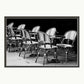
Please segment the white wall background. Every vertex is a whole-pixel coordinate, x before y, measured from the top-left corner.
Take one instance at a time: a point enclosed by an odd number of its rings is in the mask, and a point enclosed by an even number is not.
[[[84,0],[0,0],[0,84],[81,84],[79,83],[83,84],[84,82],[84,49],[84,2],[83,2]],[[80,68],[4,68],[4,16],[54,16],[52,15],[57,16],[80,16]]]

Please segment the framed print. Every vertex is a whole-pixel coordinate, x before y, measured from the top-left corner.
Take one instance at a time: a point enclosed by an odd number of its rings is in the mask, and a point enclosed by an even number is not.
[[[4,36],[5,43],[4,47],[5,49],[5,58],[4,63],[5,67],[55,67],[79,67],[79,16],[6,16],[4,17],[5,25],[4,23],[5,37]]]

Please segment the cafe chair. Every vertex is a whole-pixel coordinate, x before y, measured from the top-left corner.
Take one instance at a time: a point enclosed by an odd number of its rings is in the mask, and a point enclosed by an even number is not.
[[[28,34],[26,39],[26,33],[27,35],[26,31],[27,32],[25,29],[26,24],[25,26],[25,24],[22,24],[18,26],[17,30],[20,31],[21,39],[22,37],[21,47],[19,47],[20,49],[19,57],[20,56],[24,48],[25,41],[26,41],[31,38],[29,36]]]
[[[51,52],[53,48],[54,50],[55,48],[54,56],[57,60],[56,52],[57,46],[52,45],[49,35],[43,32],[38,32],[39,38],[38,42],[39,40],[39,45],[38,52],[35,62],[37,62],[40,52],[41,50],[45,51],[42,53],[44,53],[43,58],[44,58],[43,63],[44,66],[46,64],[48,60],[48,55],[47,57],[48,52]]]
[[[13,22],[11,23],[7,26],[6,27],[6,36],[7,40],[6,38],[7,41],[9,37],[14,36],[14,31],[12,30],[13,28],[14,23]],[[12,33],[11,34],[11,32],[12,32]]]
[[[14,26],[14,23],[10,23],[7,27],[8,32],[7,30],[8,40],[8,50],[10,53],[10,49],[13,48],[13,44],[15,47],[16,45],[15,33],[13,29],[14,29],[13,24]]]
[[[69,30],[71,31],[66,32],[64,35],[65,38],[63,38],[60,44],[57,44],[58,48],[62,48],[65,49],[66,56],[64,57],[66,57],[65,61],[67,62],[68,58],[68,54],[70,49],[74,47],[74,42],[77,35],[77,32],[73,30]]]
[[[13,22],[11,23],[7,26],[6,27],[8,31],[5,33],[7,33],[9,37],[11,37],[15,36],[15,34],[13,30],[13,27],[14,23]]]
[[[21,29],[22,35],[22,47],[21,45],[20,50],[19,57],[24,49],[25,52],[26,50],[26,48],[30,46],[31,40],[29,34],[25,29]],[[25,56],[24,57],[25,59]]]
[[[32,50],[33,52],[32,47],[36,47],[36,45],[39,43],[35,41],[32,41],[31,38],[30,34],[27,30],[23,29],[21,30],[23,34],[23,43],[21,44],[23,44],[20,50],[19,56],[20,56],[24,48],[24,58],[25,60],[25,56],[28,52],[29,51],[30,51],[32,55]],[[35,49],[36,49],[37,48],[35,48]]]
[[[19,49],[20,48],[22,44],[22,40],[21,29],[24,29],[25,25],[24,27],[25,24],[23,24],[19,25],[14,31],[13,29],[14,33],[14,38],[16,46],[15,46],[18,51]],[[15,27],[14,26],[14,28],[15,28]]]

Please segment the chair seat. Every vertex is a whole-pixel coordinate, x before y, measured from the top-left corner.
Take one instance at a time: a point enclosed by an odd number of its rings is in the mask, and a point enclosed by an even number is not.
[[[38,42],[34,41],[32,41],[32,44],[38,44]]]
[[[34,41],[33,40],[31,44],[31,41],[27,41],[26,43],[25,41],[22,43],[26,44],[30,44],[28,45],[33,44],[38,44],[38,42]]]
[[[16,40],[15,37],[12,37],[8,39],[15,40]]]
[[[35,37],[31,37],[31,39],[35,39]]]
[[[15,36],[19,37],[22,36],[18,34]]]
[[[39,47],[43,49],[48,49],[57,48],[57,46],[51,45],[53,46],[49,45],[44,45],[46,46],[42,45]]]
[[[51,40],[53,38],[57,38],[54,36],[50,36]]]
[[[16,36],[16,40],[21,40],[23,38],[17,37]]]
[[[57,44],[57,46],[67,48],[68,47],[72,47],[72,45],[68,44]]]
[[[14,38],[16,37],[12,37],[8,39],[13,40],[22,40],[22,38],[18,37]]]
[[[28,33],[35,35],[37,34],[37,32],[33,32],[31,31]]]
[[[28,42],[24,41],[23,44],[31,44],[31,41],[26,41]]]

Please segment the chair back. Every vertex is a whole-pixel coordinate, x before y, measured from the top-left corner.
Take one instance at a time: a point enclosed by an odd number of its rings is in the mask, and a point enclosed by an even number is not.
[[[11,28],[12,28],[14,24],[13,22],[11,23],[6,27]]]
[[[23,30],[25,29],[21,30],[22,34],[22,38],[25,38],[25,30]]]
[[[29,39],[30,39],[30,36],[27,30],[23,29],[19,30],[22,32],[22,38]]]
[[[48,48],[52,47],[49,35],[43,32],[38,32],[39,36],[39,42],[43,42],[44,44],[45,45],[42,44],[44,48],[50,47]]]
[[[40,32],[39,30],[38,34],[39,40],[40,42],[44,42],[45,41],[44,36],[44,32]]]
[[[31,39],[29,32],[26,30],[24,30],[26,40],[27,39]]]
[[[26,25],[24,24],[22,24],[20,25],[16,28],[22,32],[22,38],[25,38],[25,29],[24,29]]]
[[[71,31],[66,32],[64,36],[65,36],[65,39],[75,40],[77,33],[77,32],[73,30]]]
[[[50,35],[51,30],[50,29],[46,31],[46,34]]]
[[[69,31],[64,34],[65,38],[63,38],[62,42],[61,43],[67,42],[65,43],[69,44],[73,45],[73,44],[77,35],[77,32],[73,30],[71,30]]]
[[[14,23],[11,23],[7,26],[9,31],[10,36],[15,36],[15,34],[13,28]]]
[[[45,34],[48,34],[50,36],[55,36],[56,30],[56,28],[51,28],[45,32],[47,33]]]
[[[35,26],[32,30],[32,32],[38,32],[40,30],[40,26]]]
[[[22,25],[19,25],[17,29],[24,29],[26,25],[24,24],[20,24]]]
[[[47,43],[51,43],[50,40],[50,39],[49,35],[45,33],[45,42]]]

